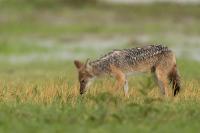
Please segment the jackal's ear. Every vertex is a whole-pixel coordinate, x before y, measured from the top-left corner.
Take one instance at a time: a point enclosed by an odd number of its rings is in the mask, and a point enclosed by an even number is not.
[[[91,66],[89,62],[90,59],[88,57],[87,61],[86,59],[85,68],[90,71],[91,70]]]
[[[77,69],[80,69],[83,65],[83,63],[77,60],[74,60],[74,63]]]
[[[89,67],[89,60],[91,59],[88,58],[85,63],[85,66],[86,68]]]

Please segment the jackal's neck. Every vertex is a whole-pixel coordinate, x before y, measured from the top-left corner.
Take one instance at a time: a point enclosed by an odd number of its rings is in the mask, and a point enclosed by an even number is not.
[[[95,60],[97,61],[90,62],[90,67],[91,65],[93,75],[95,76],[99,76],[104,74],[108,74],[110,70],[109,69],[109,62],[102,60]]]

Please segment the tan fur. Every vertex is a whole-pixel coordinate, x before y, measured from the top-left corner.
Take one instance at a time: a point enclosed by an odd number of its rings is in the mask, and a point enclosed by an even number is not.
[[[160,91],[163,91],[164,94],[166,94],[166,96],[170,96],[173,94],[171,93],[173,92],[169,91],[168,87],[169,89],[168,83],[169,85],[168,77],[170,73],[173,69],[176,64],[175,55],[172,53],[168,54],[167,56],[163,56],[163,57],[158,64],[156,68],[155,74],[156,74],[157,81],[161,89],[164,89]]]
[[[120,88],[122,88],[125,83],[126,77],[125,79],[125,74],[119,69],[116,67],[111,65],[110,67],[111,69],[111,74],[114,75],[117,81],[117,82],[114,88],[117,90]]]
[[[90,65],[87,60],[85,64],[80,62],[81,61],[74,61],[74,63],[78,70],[79,74],[80,89],[80,93],[83,94],[87,85],[87,84],[91,78],[104,74],[106,74],[113,75],[116,79],[116,83],[114,88],[117,89],[124,87],[124,93],[127,97],[128,93],[128,83],[126,77],[127,73],[132,72],[153,72],[156,76],[157,82],[161,90],[162,94],[166,95],[167,96],[171,96],[172,92],[168,90],[169,86],[169,80],[173,82],[174,96],[179,92],[180,88],[180,79],[177,71],[176,64],[176,59],[175,54],[171,51],[167,51],[161,52],[150,57],[147,56],[149,55],[144,55],[149,59],[143,59],[145,60],[138,59],[137,63],[133,64],[130,63],[125,61],[126,59],[130,62],[129,58],[125,58],[125,57],[127,57],[122,55],[124,58],[124,60],[119,60],[118,59],[116,63],[113,63],[108,66],[106,66],[110,63],[109,58],[113,59],[114,55],[120,58],[120,54],[125,54],[126,50],[125,52],[121,51],[116,51],[108,55],[97,61],[103,61],[100,63],[93,62],[93,65]]]

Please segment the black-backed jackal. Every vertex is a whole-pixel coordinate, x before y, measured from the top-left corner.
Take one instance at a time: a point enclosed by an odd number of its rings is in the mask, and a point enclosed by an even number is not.
[[[98,59],[93,61],[88,61],[87,59],[86,63],[81,63],[80,61],[76,60],[75,59],[74,63],[78,71],[79,76],[80,88],[80,94],[83,94],[86,90],[89,84],[90,80],[101,75],[107,74],[111,75],[115,77],[117,81],[116,84],[116,88],[124,88],[124,93],[127,97],[128,95],[128,89],[127,74],[133,72],[150,72],[155,73],[157,82],[161,90],[162,94],[167,95],[168,97],[169,94],[167,89],[168,87],[169,82],[172,83],[173,93],[174,97],[180,90],[180,78],[177,69],[176,62],[176,58],[173,52],[166,47],[161,45],[151,45],[143,47],[119,50],[115,50]]]

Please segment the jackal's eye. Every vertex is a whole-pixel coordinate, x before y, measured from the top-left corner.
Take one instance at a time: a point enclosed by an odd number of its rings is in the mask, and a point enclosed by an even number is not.
[[[86,81],[85,80],[81,80],[81,83],[85,83]]]

